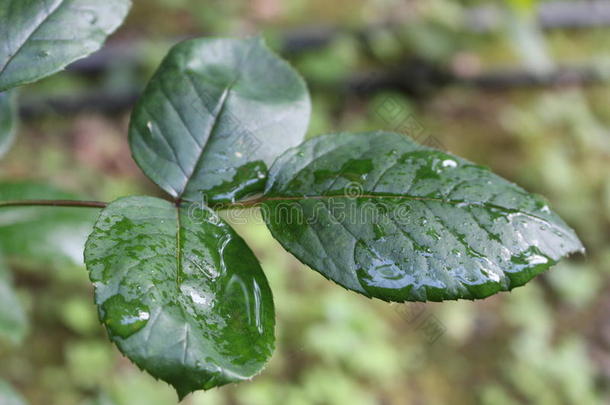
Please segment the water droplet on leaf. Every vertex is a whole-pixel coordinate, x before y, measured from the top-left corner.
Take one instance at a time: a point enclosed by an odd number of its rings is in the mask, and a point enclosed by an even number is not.
[[[122,295],[118,294],[108,298],[102,305],[103,313],[103,323],[107,326],[111,333],[125,339],[142,329],[147,323],[150,317],[149,308],[138,300],[128,300]]]

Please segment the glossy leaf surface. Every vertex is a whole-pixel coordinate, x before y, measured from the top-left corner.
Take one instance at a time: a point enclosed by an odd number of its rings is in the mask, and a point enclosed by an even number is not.
[[[2,43],[0,50],[0,91],[16,86],[32,82],[55,73],[74,61],[86,56],[100,48],[105,39],[122,23],[132,3],[127,0],[3,0],[0,7],[0,36]]]
[[[391,301],[414,301],[481,298],[522,285],[566,255],[584,249],[576,235],[548,206],[544,200],[495,175],[487,169],[450,154],[418,145],[405,136],[392,133],[374,133],[329,135],[312,139],[282,155],[270,170],[266,193],[267,200],[262,207],[264,217],[275,238],[299,259],[327,277],[347,288],[369,296]]]
[[[152,375],[173,385],[181,398],[195,390],[209,388],[250,378],[259,372],[271,355],[274,344],[274,310],[271,292],[258,262],[243,240],[208,208],[178,209],[170,202],[152,197],[128,197],[113,202],[102,212],[86,245],[85,260],[95,287],[95,297],[101,319],[111,338],[125,355]]]
[[[12,278],[2,257],[0,257],[0,338],[4,338],[14,344],[20,343],[23,339],[28,329],[27,320],[23,307],[14,289]]]
[[[280,153],[301,142],[306,131],[310,113],[310,102],[305,83],[289,65],[270,51],[259,37],[241,40],[233,39],[196,39],[180,43],[171,50],[150,82],[132,115],[129,136],[133,156],[141,168],[152,180],[173,197],[193,201],[200,201],[204,198],[209,203],[235,201],[249,194],[263,191],[268,167]]]
[[[0,92],[0,158],[6,153],[12,144],[15,136],[17,121],[17,113],[16,98],[14,92],[10,91],[6,92]]]
[[[14,260],[27,267],[48,269],[50,267],[62,270],[71,267],[83,265],[83,251],[87,237],[92,229],[99,210],[87,208],[38,207],[0,207],[0,247],[8,259]],[[39,199],[79,199],[79,197],[42,183],[22,181],[24,182],[0,182],[0,201],[30,200]]]

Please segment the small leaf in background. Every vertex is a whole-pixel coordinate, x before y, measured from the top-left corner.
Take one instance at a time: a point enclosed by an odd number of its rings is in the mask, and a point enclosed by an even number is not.
[[[59,315],[63,324],[72,331],[82,335],[96,335],[99,331],[99,324],[97,314],[94,306],[92,306],[90,298],[87,295],[86,299],[82,297],[72,297],[64,299],[60,306]]]
[[[182,42],[171,50],[150,82],[132,115],[129,138],[133,156],[146,175],[173,197],[193,201],[201,201],[203,197],[210,203],[233,201],[263,190],[268,167],[279,154],[301,142],[306,132],[310,113],[310,102],[306,85],[295,70],[268,49],[260,37],[241,40],[231,39],[198,39]]]
[[[415,301],[481,298],[522,285],[570,253],[582,251],[583,247],[574,232],[554,213],[542,199],[495,175],[487,169],[450,154],[416,144],[405,136],[393,133],[370,133],[329,135],[315,138],[281,156],[270,171],[265,195],[267,199],[262,206],[264,218],[273,235],[284,247],[309,266],[343,286],[368,296],[390,301]]]
[[[0,404],[5,405],[27,405],[26,401],[4,380],[0,379]]]
[[[152,197],[129,197],[115,201],[103,210],[86,245],[85,258],[95,290],[100,317],[112,339],[123,353],[142,369],[174,386],[181,398],[191,392],[251,378],[260,371],[271,355],[274,345],[274,312],[272,295],[259,263],[243,240],[209,208],[179,209],[172,203]]]
[[[0,256],[0,338],[5,338],[13,344],[17,344],[21,342],[27,333],[28,323],[23,307],[14,289],[11,276],[3,258]]]
[[[64,353],[69,378],[76,384],[85,389],[94,390],[100,387],[100,381],[104,381],[106,375],[114,371],[115,365],[115,352],[113,348],[107,341],[99,339],[88,339],[86,340],[77,340],[73,341],[65,348]]]
[[[17,109],[15,91],[9,91],[7,92],[0,92],[0,158],[8,151],[13,142],[15,136],[17,123]]]
[[[515,52],[519,55],[524,65],[533,72],[540,74],[550,74],[556,67],[546,42],[545,35],[537,19],[537,13],[536,1],[530,0],[506,0],[508,10],[506,16],[506,30],[507,36],[512,44]]]
[[[0,91],[35,81],[59,71],[72,62],[86,56],[99,49],[110,34],[115,31],[125,18],[131,5],[130,0],[4,0],[0,9],[0,23],[3,45],[0,49]]]
[[[86,239],[92,228],[98,211],[90,208],[36,207],[3,207],[0,211],[0,246],[8,259],[18,261],[20,265],[45,269],[50,267],[62,270],[66,268],[83,265],[83,251]],[[63,191],[49,185],[33,182],[24,181],[20,182],[0,182],[0,201],[30,200],[39,199],[78,199],[78,196]]]

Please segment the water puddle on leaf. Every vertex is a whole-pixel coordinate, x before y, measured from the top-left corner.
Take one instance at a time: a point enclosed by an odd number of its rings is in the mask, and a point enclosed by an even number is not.
[[[108,327],[112,334],[117,335],[125,339],[142,329],[147,323],[150,317],[150,313],[148,307],[139,301],[135,300],[127,301],[124,296],[118,294],[109,298],[102,304],[103,314],[103,323]]]

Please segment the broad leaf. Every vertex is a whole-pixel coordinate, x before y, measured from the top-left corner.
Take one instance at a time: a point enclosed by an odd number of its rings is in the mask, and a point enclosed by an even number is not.
[[[306,131],[310,113],[310,102],[305,83],[289,65],[271,52],[259,37],[241,40],[231,39],[196,39],[180,43],[171,50],[150,82],[132,115],[129,138],[133,156],[146,175],[172,196],[181,200],[216,202],[236,201],[249,194],[263,191],[268,167],[280,153],[301,142]]]
[[[0,92],[0,157],[2,157],[8,150],[13,142],[15,136],[17,119],[16,104],[16,98],[14,92],[10,91],[8,92]]]
[[[281,156],[270,171],[263,210],[265,221],[276,239],[299,259],[340,285],[368,296],[390,301],[414,301],[481,298],[522,285],[566,255],[584,249],[576,235],[548,206],[542,199],[495,175],[485,168],[444,152],[421,146],[398,134],[377,132],[373,133],[331,135],[315,138]]]
[[[122,22],[126,16],[131,4],[130,0],[3,0],[0,9],[0,36],[2,43],[0,50],[0,91],[16,86],[35,81],[59,71],[72,62],[86,56],[99,49],[105,40]]]
[[[25,405],[26,401],[4,380],[0,379],[0,404],[5,405]]]
[[[89,208],[39,207],[0,207],[0,247],[9,259],[16,261],[27,267],[63,269],[72,266],[83,266],[83,261],[82,255],[86,239],[94,224],[98,211]],[[41,199],[78,199],[78,196],[62,191],[54,187],[40,183],[23,181],[24,182],[0,182],[0,201],[7,201]]]
[[[95,287],[95,297],[100,316],[111,338],[125,355],[152,375],[173,385],[181,398],[190,392],[250,378],[259,372],[272,353],[274,342],[274,310],[271,292],[258,262],[244,241],[226,224],[206,207],[177,208],[171,202],[151,197],[130,197],[116,200],[103,210],[86,245],[85,260]]]
[[[14,289],[10,274],[3,258],[0,256],[0,338],[5,338],[13,344],[17,344],[22,341],[27,331],[28,327],[27,319],[21,303],[18,298]]]

